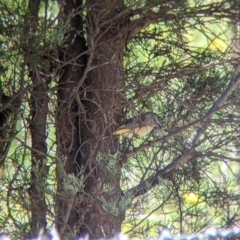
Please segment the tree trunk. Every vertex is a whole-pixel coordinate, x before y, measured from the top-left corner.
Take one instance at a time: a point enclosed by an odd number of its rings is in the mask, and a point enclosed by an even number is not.
[[[87,18],[88,24],[87,42],[88,50],[88,58],[83,73],[83,60],[79,57],[75,68],[70,60],[69,65],[65,67],[64,73],[61,77],[59,85],[59,96],[58,139],[60,146],[59,152],[65,157],[65,165],[60,182],[72,172],[84,181],[84,189],[73,196],[58,201],[59,223],[62,232],[67,232],[71,229],[76,231],[72,234],[80,234],[89,233],[91,237],[107,237],[120,230],[124,215],[124,210],[119,205],[122,192],[120,186],[121,160],[117,154],[119,148],[118,139],[111,134],[120,121],[124,104],[123,55],[125,44],[125,38],[121,31],[129,19],[118,14],[125,9],[122,1],[117,0],[112,2],[107,0],[97,3],[90,1],[86,2],[89,9]],[[84,51],[82,30],[78,22],[78,35],[73,39],[70,32],[67,42],[73,44],[67,50],[70,56],[64,60],[72,59]],[[81,19],[80,14],[75,16],[76,20],[71,22],[72,26]],[[71,6],[70,0],[65,6]],[[78,5],[73,7],[77,9]]]
[[[46,158],[45,154],[47,153],[46,134],[46,125],[48,110],[47,85],[43,81],[34,74],[31,75],[34,84],[38,85],[33,88],[31,100],[31,113],[30,128],[32,143],[32,149],[33,147],[32,156],[31,185],[29,192],[31,204],[31,230],[32,234],[36,235],[39,231],[39,229],[44,228],[45,230],[47,223],[46,219],[47,211],[47,205],[45,199],[45,186],[46,180],[48,173],[48,168],[46,164]]]
[[[48,109],[48,95],[47,97],[48,88],[47,84],[49,79],[43,76],[44,69],[39,70],[40,63],[38,67],[34,62],[34,54],[36,54],[35,45],[36,47],[36,38],[30,36],[25,47],[25,58],[29,69],[29,73],[33,86],[31,94],[30,115],[30,119],[29,124],[32,144],[31,161],[31,180],[30,187],[28,192],[30,197],[31,209],[31,220],[30,224],[31,230],[31,234],[36,235],[41,228],[45,229],[47,224],[46,218],[47,212],[47,206],[45,196],[45,186],[48,173],[48,168],[46,164],[46,156],[47,150],[46,137],[46,129]],[[29,6],[28,4],[29,13],[25,16],[26,26],[32,26],[30,27],[26,27],[26,36],[30,32],[34,34],[38,26],[38,14],[40,6],[40,0],[29,0]],[[32,25],[28,25],[30,21]]]
[[[60,4],[60,21],[66,22],[70,15],[74,10],[74,16],[69,23],[71,28],[67,35],[65,42],[66,47],[59,50],[60,60],[64,63],[68,63],[61,69],[58,87],[58,109],[56,121],[57,133],[58,158],[59,160],[57,168],[58,189],[57,192],[61,194],[57,195],[56,218],[57,226],[63,233],[70,232],[73,234],[73,230],[77,221],[77,217],[76,213],[73,209],[76,205],[76,196],[68,192],[64,187],[64,183],[70,174],[77,176],[80,169],[76,161],[80,158],[79,149],[80,144],[79,127],[79,110],[75,96],[74,91],[83,74],[86,62],[86,56],[77,57],[86,50],[85,40],[83,36],[83,28],[81,12],[82,1],[69,0]]]

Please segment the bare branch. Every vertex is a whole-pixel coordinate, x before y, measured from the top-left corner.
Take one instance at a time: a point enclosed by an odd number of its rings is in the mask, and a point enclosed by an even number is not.
[[[177,21],[178,15],[177,17],[178,13],[176,10],[176,13],[173,5],[172,7],[169,3],[169,5],[165,5],[164,7],[160,7],[158,11],[154,11],[150,10],[145,11],[144,9],[138,9],[131,12],[130,11],[130,16],[141,16],[137,19],[132,21],[131,23],[128,40],[129,41],[135,37],[140,31],[146,28],[151,24],[156,23],[160,21],[165,21],[165,22],[170,20],[173,21],[173,20]],[[221,3],[211,4],[205,4],[200,7],[199,5],[197,9],[195,8],[188,8],[184,14],[184,19],[196,19],[196,17],[209,16],[214,16],[216,17],[219,13],[220,12],[226,16],[223,17],[230,18],[234,18],[231,16],[235,15],[230,11],[229,10],[229,6],[223,2],[219,2]],[[222,19],[223,15],[221,15]]]
[[[195,158],[196,155],[195,150],[199,145],[199,140],[200,138],[204,133],[209,125],[210,121],[209,121],[218,108],[221,107],[226,100],[227,98],[240,82],[240,73],[238,73],[234,79],[230,82],[227,88],[209,110],[204,119],[205,119],[199,128],[196,135],[193,140],[191,144],[187,149],[183,150],[182,154],[179,156],[163,169],[156,171],[156,173],[135,187],[126,192],[131,196],[134,198],[144,194],[154,187],[158,184],[159,184],[159,179],[168,177],[168,176],[181,167],[181,166]]]

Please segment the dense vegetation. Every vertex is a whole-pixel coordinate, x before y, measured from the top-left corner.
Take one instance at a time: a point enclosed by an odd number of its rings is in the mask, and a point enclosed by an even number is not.
[[[239,45],[238,32],[240,0],[171,0],[101,0],[62,0],[58,2],[49,0],[0,0],[0,65],[0,167],[1,181],[0,229],[16,237],[34,235],[42,228],[47,229],[55,223],[62,234],[70,239],[77,235],[89,233],[91,237],[108,237],[121,230],[134,237],[156,235],[162,228],[168,228],[172,234],[198,232],[212,225],[221,228],[239,226],[239,177],[239,123]],[[115,130],[131,117],[137,122],[140,113],[153,112],[161,119],[162,129],[155,129],[145,137],[130,139],[113,134]]]

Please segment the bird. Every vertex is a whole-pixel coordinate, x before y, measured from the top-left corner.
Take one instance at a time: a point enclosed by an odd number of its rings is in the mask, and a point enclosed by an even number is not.
[[[159,117],[154,113],[150,112],[146,112],[136,117],[129,119],[122,125],[113,132],[113,135],[121,135],[130,139],[139,138],[146,136],[155,128],[161,128],[161,121]]]

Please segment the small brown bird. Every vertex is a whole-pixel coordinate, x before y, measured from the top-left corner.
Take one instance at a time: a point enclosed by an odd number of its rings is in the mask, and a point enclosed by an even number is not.
[[[147,135],[155,128],[161,128],[161,121],[157,115],[151,112],[146,112],[148,113],[144,113],[139,116],[138,117],[127,120],[125,124],[116,129],[113,134],[116,135],[122,135],[130,139],[135,138],[143,137]]]

